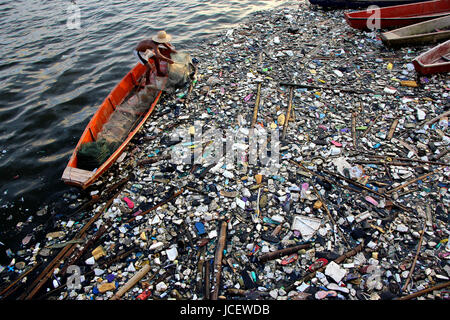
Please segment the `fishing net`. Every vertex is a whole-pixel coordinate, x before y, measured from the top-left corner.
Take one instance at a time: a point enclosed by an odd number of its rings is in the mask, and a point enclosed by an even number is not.
[[[172,54],[171,59],[176,63],[168,65],[168,77],[167,81],[166,86],[169,90],[183,87],[192,80],[195,72],[195,68],[192,62],[190,54],[186,52],[177,52],[176,54]]]
[[[109,158],[110,156],[120,144],[118,143],[112,143],[103,139],[83,144],[80,148],[77,155],[78,161],[78,168],[79,168],[91,171],[97,168]]]

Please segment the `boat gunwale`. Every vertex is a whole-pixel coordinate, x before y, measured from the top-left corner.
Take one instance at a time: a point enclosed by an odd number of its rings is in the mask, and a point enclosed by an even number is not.
[[[435,46],[424,52],[412,60],[412,62],[415,66],[417,65],[421,68],[426,70],[427,69],[436,69],[440,67],[450,66],[450,61],[448,62],[424,64],[422,60],[425,58],[433,52],[439,49],[439,47],[450,45],[450,40],[448,40]],[[423,74],[431,74],[427,72],[423,73],[416,69],[416,71]]]

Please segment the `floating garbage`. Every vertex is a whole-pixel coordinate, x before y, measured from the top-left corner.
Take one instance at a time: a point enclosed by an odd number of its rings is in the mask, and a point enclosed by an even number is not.
[[[53,281],[32,283],[41,273],[31,271],[25,282],[27,297],[66,300],[238,299],[253,300],[389,300],[393,299],[446,300],[450,278],[449,211],[449,147],[448,110],[450,82],[446,74],[417,78],[411,60],[422,48],[386,49],[376,36],[351,28],[342,20],[342,11],[315,11],[305,2],[279,10],[255,12],[246,22],[193,47],[191,54],[199,72],[191,86],[178,88],[171,94],[167,92],[158,109],[127,148],[127,156],[113,166],[94,187],[96,192],[65,201],[78,204],[80,209],[73,214],[58,216],[39,242],[26,231],[21,238],[20,253],[6,248],[8,263],[0,269],[2,279],[15,279],[41,263],[52,266],[41,276]],[[78,265],[85,279],[77,290],[64,287],[54,290],[53,279],[58,287],[71,275],[69,265]],[[30,222],[17,224],[20,230]]]

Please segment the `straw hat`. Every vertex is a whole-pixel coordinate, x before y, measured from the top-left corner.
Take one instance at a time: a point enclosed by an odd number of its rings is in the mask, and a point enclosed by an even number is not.
[[[152,40],[155,42],[160,43],[167,43],[171,41],[172,36],[168,34],[164,31],[160,31],[156,34],[158,35],[153,36]]]

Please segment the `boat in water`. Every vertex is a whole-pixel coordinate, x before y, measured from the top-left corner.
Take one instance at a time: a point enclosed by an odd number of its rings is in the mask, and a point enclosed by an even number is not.
[[[85,189],[98,179],[117,160],[131,140],[141,128],[152,113],[159,100],[163,90],[158,88],[156,82],[163,80],[153,74],[149,86],[142,86],[147,68],[138,62],[133,69],[128,72],[104,100],[84,130],[74,150],[62,175],[62,179],[66,184],[76,186]],[[153,59],[148,62],[154,63]]]
[[[391,47],[412,46],[432,44],[450,39],[450,15],[448,15],[443,17],[422,22],[383,33],[381,34],[381,38],[384,44]]]
[[[351,12],[345,12],[344,15],[347,22],[352,28],[364,30],[373,29],[398,28],[445,16],[450,14],[450,0],[435,0],[394,6],[384,7],[377,10],[369,9]]]
[[[450,72],[450,40],[447,41],[436,46],[423,53],[414,59],[412,62],[415,68],[416,72],[422,75],[426,75],[440,73],[445,73]]]
[[[373,5],[381,7],[402,5],[405,4],[420,2],[423,2],[423,0],[363,0],[347,1],[343,0],[308,0],[313,5],[319,6],[324,8],[337,9],[350,9],[367,8]]]

